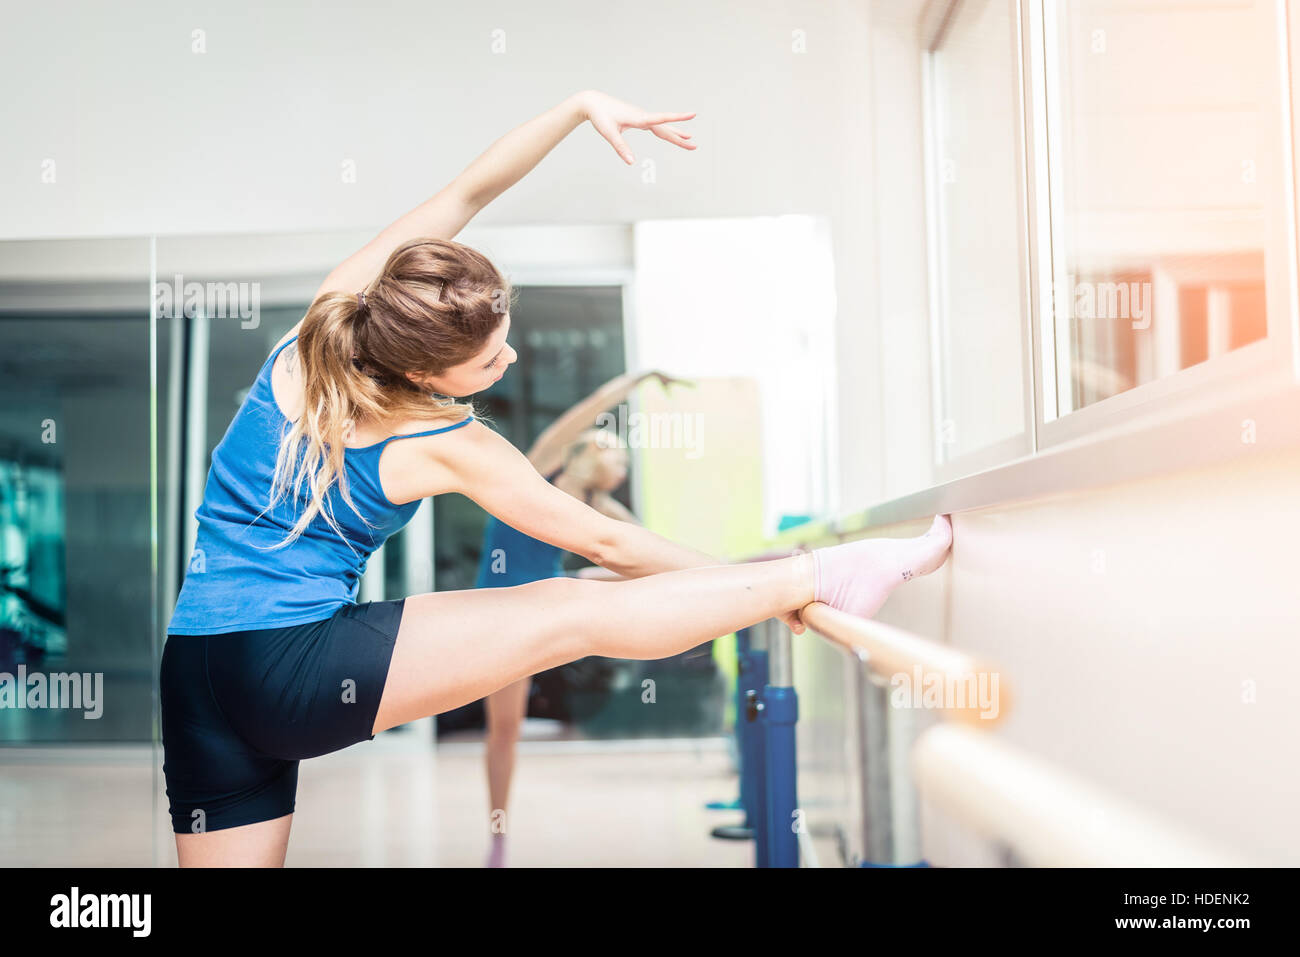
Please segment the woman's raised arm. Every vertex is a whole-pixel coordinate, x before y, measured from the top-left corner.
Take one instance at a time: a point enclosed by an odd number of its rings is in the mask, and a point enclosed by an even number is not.
[[[599,415],[625,400],[639,384],[651,378],[658,379],[666,390],[671,383],[693,384],[685,380],[673,378],[656,369],[639,373],[627,373],[617,376],[598,387],[595,391],[570,408],[542,431],[529,449],[527,456],[537,470],[545,476],[563,465],[568,448],[585,431],[596,426]]]

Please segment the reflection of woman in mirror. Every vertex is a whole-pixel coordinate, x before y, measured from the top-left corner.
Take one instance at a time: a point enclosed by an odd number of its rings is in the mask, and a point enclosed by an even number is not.
[[[553,485],[611,519],[636,523],[638,519],[611,494],[623,485],[628,473],[628,455],[611,431],[590,427],[600,414],[624,401],[638,384],[654,377],[665,387],[680,381],[654,371],[615,377],[568,410],[540,434],[527,453],[528,462]],[[495,867],[505,866],[506,811],[520,729],[526,714],[532,678],[526,676],[486,696],[486,762],[489,787],[491,846],[487,865]],[[509,587],[562,576],[562,549],[518,530],[490,515],[485,530],[476,588]]]
[[[472,404],[457,400],[484,390],[512,364],[510,286],[492,261],[452,238],[488,203],[522,178],[574,129],[588,121],[629,164],[634,160],[621,132],[640,128],[686,150],[695,147],[675,125],[695,114],[649,112],[595,91],[585,90],[509,132],[430,199],[395,221],[326,276],[304,317],[270,353],[211,460],[192,558],[169,625],[160,675],[165,781],[181,865],[281,865],[285,859],[300,760],[345,748],[387,729],[464,705],[531,675],[588,655],[652,660],[677,654],[718,636],[778,615],[801,631],[798,610],[815,599],[858,614],[873,615],[893,586],[940,565],[948,547],[948,525],[941,518],[923,539],[856,542],[769,561],[729,564],[602,513],[547,481],[519,450],[475,418]],[[630,581],[551,579],[510,587],[420,594],[392,601],[356,603],[358,586],[370,554],[412,518],[422,499],[447,492],[461,492],[513,529],[582,556]]]

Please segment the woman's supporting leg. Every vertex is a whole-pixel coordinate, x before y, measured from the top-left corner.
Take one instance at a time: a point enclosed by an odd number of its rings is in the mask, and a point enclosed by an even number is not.
[[[282,867],[284,863],[293,815],[289,814],[273,820],[197,834],[175,834],[179,867]]]
[[[532,677],[525,677],[487,696],[485,703],[487,730],[485,751],[490,801],[489,827],[491,846],[488,862],[489,867],[504,867],[505,840],[510,827],[507,809],[511,780],[516,758],[516,747],[525,716]]]
[[[483,697],[522,678],[588,655],[652,660],[677,654],[711,639],[808,604],[814,597],[815,572],[811,552],[779,560],[685,569],[617,583],[561,578],[510,587],[421,594],[407,598],[384,691],[373,729],[375,733],[423,717],[447,711]]]

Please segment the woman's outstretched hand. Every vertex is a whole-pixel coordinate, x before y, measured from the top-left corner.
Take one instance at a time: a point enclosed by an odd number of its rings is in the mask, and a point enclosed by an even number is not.
[[[697,145],[690,142],[691,135],[666,124],[688,120],[695,117],[697,113],[651,113],[643,109],[616,99],[599,91],[589,90],[581,94],[584,111],[594,128],[608,141],[627,164],[632,164],[636,159],[621,134],[625,129],[642,129],[649,130],[662,139],[688,150],[695,150]]]
[[[692,380],[672,376],[664,372],[657,370],[653,370],[643,374],[643,379],[655,379],[660,383],[666,393],[671,393],[670,386],[675,384],[680,386],[691,387],[695,387],[696,383]]]

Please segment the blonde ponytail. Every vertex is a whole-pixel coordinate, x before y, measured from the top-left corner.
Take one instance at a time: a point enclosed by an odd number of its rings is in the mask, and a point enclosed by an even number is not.
[[[406,376],[432,377],[477,355],[504,316],[501,304],[511,299],[511,289],[493,265],[479,252],[447,240],[416,240],[395,250],[378,278],[362,293],[328,292],[315,299],[302,322],[297,342],[305,400],[302,414],[284,429],[277,455],[268,510],[287,498],[306,504],[285,539],[272,548],[289,546],[319,516],[346,542],[326,496],[337,483],[341,499],[368,525],[353,501],[347,477],[344,440],[358,422],[394,425],[414,419],[426,420],[433,429],[478,415],[472,403],[427,395]]]

